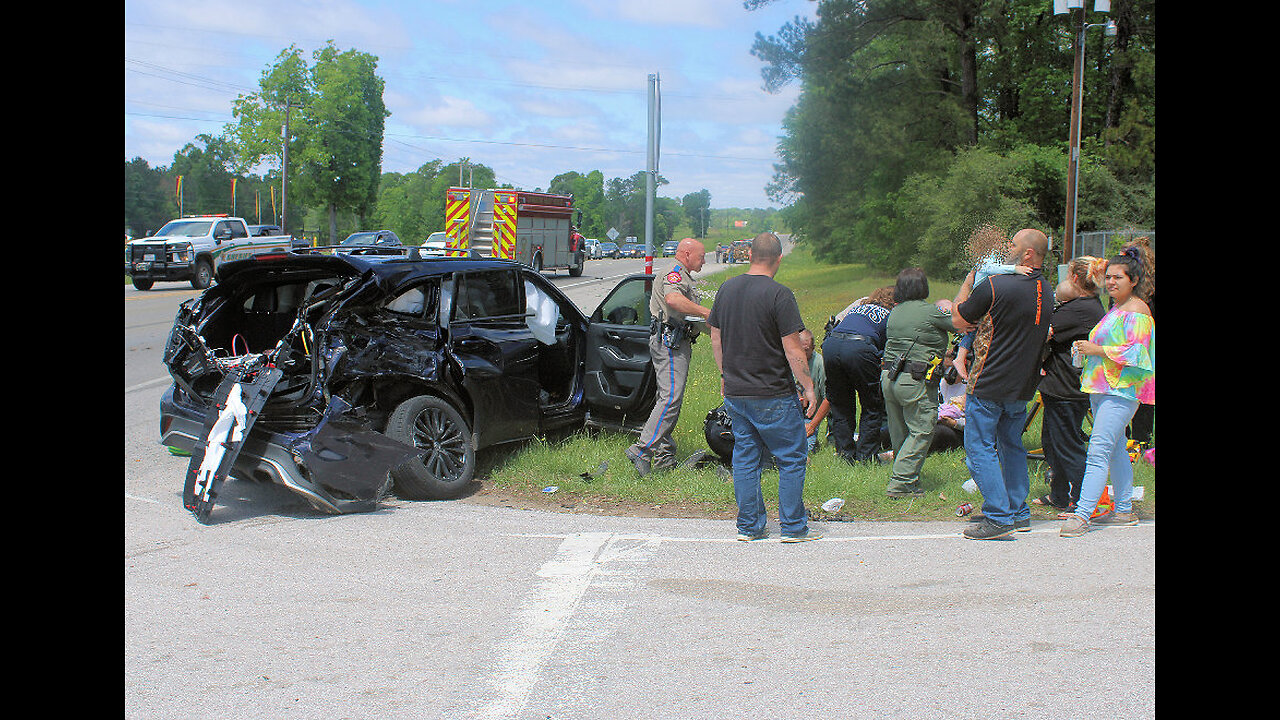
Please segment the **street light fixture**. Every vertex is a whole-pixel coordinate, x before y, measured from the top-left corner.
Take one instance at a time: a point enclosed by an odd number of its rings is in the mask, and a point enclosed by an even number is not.
[[[1076,28],[1075,39],[1070,136],[1069,143],[1067,203],[1064,233],[1064,246],[1068,253],[1065,260],[1075,256],[1079,166],[1084,64],[1086,33],[1089,28],[1103,27],[1106,37],[1115,37],[1117,29],[1114,20],[1101,24],[1088,24],[1085,19],[1084,0],[1053,0],[1054,15],[1069,14]],[[1110,0],[1094,0],[1093,7],[1094,12],[1106,13],[1110,11]]]

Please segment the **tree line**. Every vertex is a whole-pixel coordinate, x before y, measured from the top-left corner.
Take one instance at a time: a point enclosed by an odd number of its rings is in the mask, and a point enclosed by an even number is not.
[[[751,52],[761,61],[765,88],[774,91],[796,82],[800,97],[787,114],[769,197],[785,206],[785,221],[819,260],[864,263],[887,272],[914,265],[943,277],[960,278],[969,267],[962,248],[978,227],[1039,227],[1060,240],[1064,231],[1075,30],[1064,16],[1053,15],[1053,0],[818,0],[815,20],[797,18],[769,37],[757,33]],[[1109,14],[1089,13],[1090,23],[1116,22],[1115,38],[1089,29],[1086,44],[1077,220],[1078,230],[1155,229],[1155,0],[1114,0]],[[778,0],[745,0],[748,11]]]
[[[236,97],[232,110],[234,120],[219,134],[199,134],[176,153],[170,166],[152,167],[142,158],[125,160],[125,233],[141,238],[178,215],[226,213],[245,217],[250,224],[282,224],[292,233],[324,244],[334,244],[357,230],[390,229],[411,245],[422,242],[430,233],[444,230],[446,188],[461,184],[482,188],[498,187],[493,169],[464,157],[452,162],[434,158],[408,173],[381,172],[381,151],[386,110],[382,100],[384,82],[377,74],[377,57],[357,50],[340,51],[331,41],[307,58],[297,45],[284,49],[260,77],[258,91]],[[645,228],[646,172],[607,180],[599,170],[586,172],[566,171],[552,177],[545,191],[573,195],[575,207],[582,211],[581,233],[603,240],[611,227],[624,236],[642,237]],[[703,189],[680,198],[655,197],[654,243],[671,240],[679,228],[694,237],[705,237],[713,221],[710,191]],[[288,188],[280,182],[287,163]],[[718,221],[731,224],[735,218],[725,214]],[[669,184],[659,175],[656,187]],[[757,218],[756,228],[770,224]],[[267,167],[258,175],[250,170]]]
[[[182,175],[182,215],[224,213],[244,217],[249,224],[278,224],[282,190],[278,172],[256,175],[235,173],[225,159],[222,140],[202,134],[175,154],[171,166],[152,167],[141,157],[125,161],[125,233],[133,237],[147,236],[178,215],[177,178]],[[380,176],[372,206],[363,215],[357,210],[317,206],[311,198],[293,199],[292,170],[288,212],[290,233],[325,244],[341,241],[347,234],[362,230],[391,229],[408,244],[421,244],[432,232],[443,231],[447,188],[461,185],[482,188],[507,187],[498,183],[492,168],[463,157],[450,163],[436,158],[409,173],[385,172]],[[606,178],[598,169],[585,173],[570,170],[554,176],[546,188],[510,188],[572,195],[582,218],[578,230],[586,237],[604,240],[610,228],[617,229],[619,237],[634,236],[644,240],[647,174],[641,170],[628,178]],[[711,193],[704,189],[679,199],[657,195],[654,204],[654,245],[685,236],[704,238],[716,229],[731,229],[740,223],[744,237],[762,229],[780,228],[780,211],[773,208],[710,208]],[[668,184],[661,176],[657,186]],[[232,179],[236,193],[233,206]]]

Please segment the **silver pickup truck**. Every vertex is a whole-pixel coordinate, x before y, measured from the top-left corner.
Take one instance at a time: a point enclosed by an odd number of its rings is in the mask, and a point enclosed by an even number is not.
[[[195,289],[204,289],[210,285],[217,269],[223,262],[247,258],[261,253],[290,251],[297,243],[288,235],[254,236],[243,219],[224,215],[199,215],[175,219],[164,225],[155,235],[125,243],[124,274],[131,278],[133,286],[140,290],[149,290],[156,281],[189,281]]]

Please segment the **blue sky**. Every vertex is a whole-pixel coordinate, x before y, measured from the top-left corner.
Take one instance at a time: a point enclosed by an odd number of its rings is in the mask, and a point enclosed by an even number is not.
[[[627,177],[646,168],[648,75],[660,77],[662,123],[660,171],[670,182],[658,194],[676,198],[706,188],[715,208],[777,206],[766,197],[785,111],[796,101],[797,87],[772,95],[762,89],[760,61],[749,53],[756,32],[771,36],[796,15],[811,17],[815,4],[809,0],[777,0],[765,9],[747,12],[739,0],[486,0],[375,1],[371,0],[210,0],[190,4],[164,0],[128,0],[125,4],[125,160],[140,156],[154,166],[171,164],[174,153],[201,133],[217,135],[230,120],[233,99],[256,90],[259,77],[293,43],[308,56],[331,38],[340,50],[355,49],[376,55],[388,111],[383,150],[383,171],[408,172],[437,157],[449,163],[463,156],[493,168],[501,184],[529,189],[546,186],[559,172],[600,170],[606,178]]]

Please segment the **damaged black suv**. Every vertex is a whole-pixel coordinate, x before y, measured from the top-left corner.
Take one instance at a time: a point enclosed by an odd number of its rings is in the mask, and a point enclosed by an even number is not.
[[[442,499],[460,496],[474,478],[475,452],[502,443],[589,426],[637,432],[653,406],[655,387],[648,352],[650,275],[632,275],[618,284],[589,319],[555,286],[530,268],[506,260],[332,255],[281,253],[223,264],[211,289],[181,304],[163,356],[174,382],[161,399],[161,443],[190,453],[183,503],[204,523],[227,476],[279,482],[328,513],[370,510],[392,489],[405,499]]]

